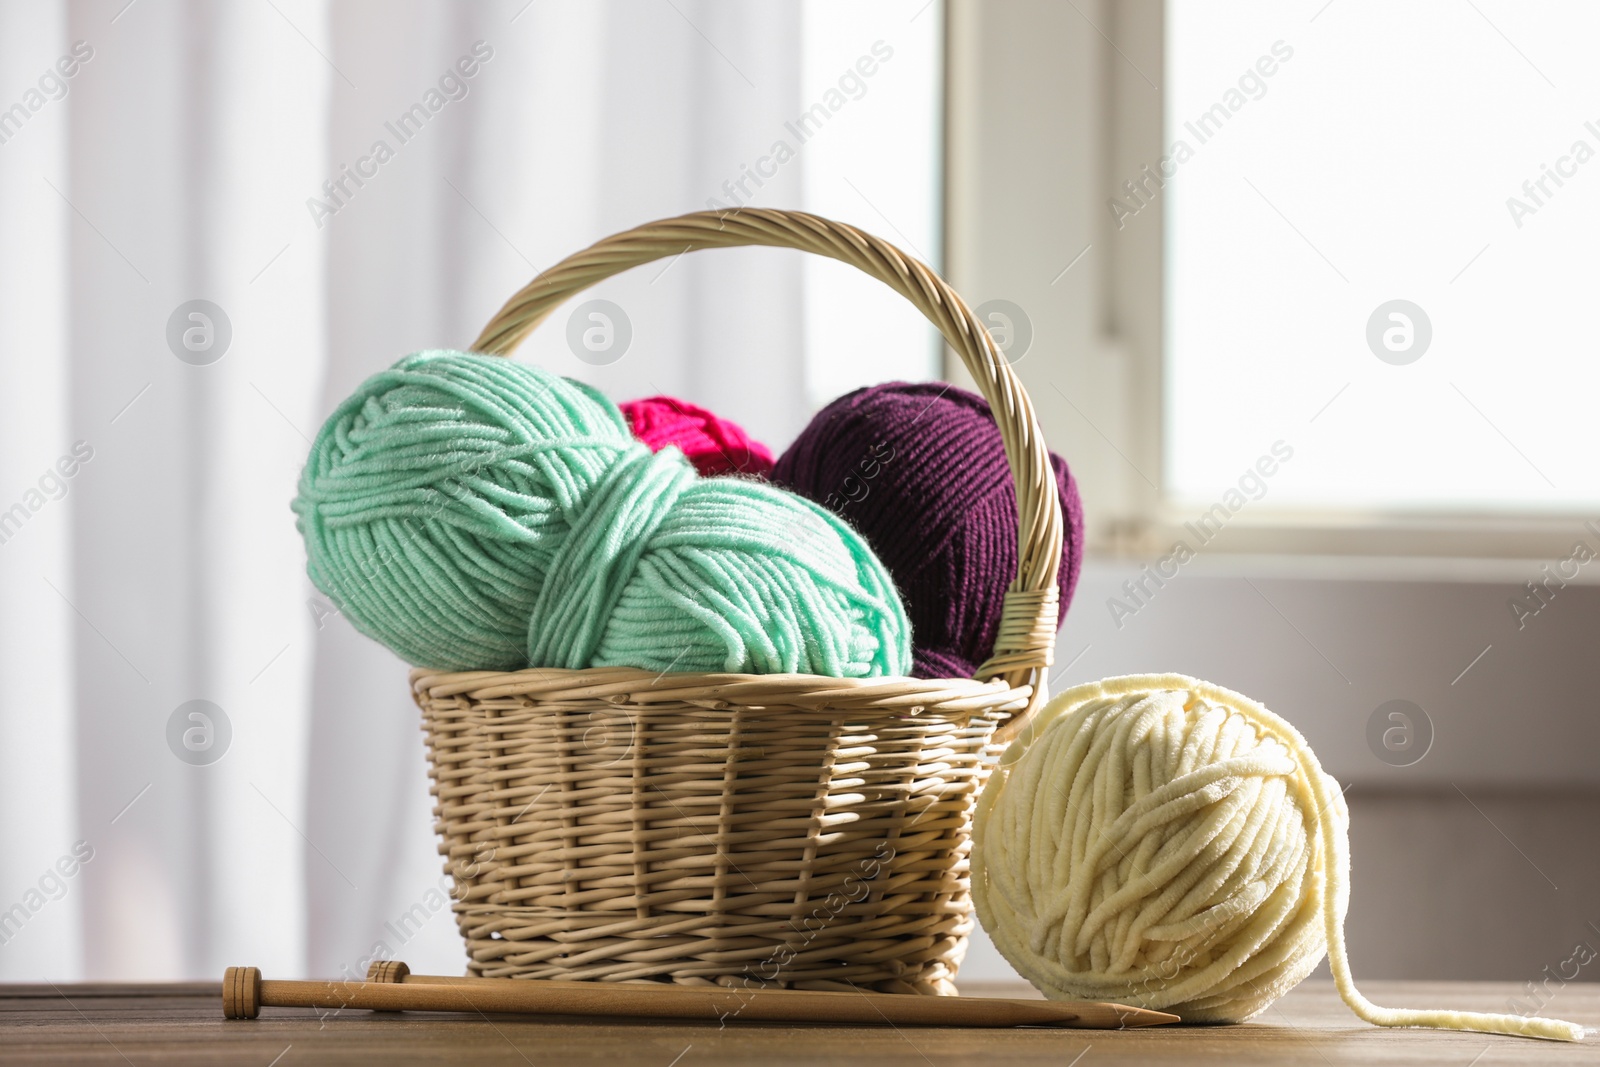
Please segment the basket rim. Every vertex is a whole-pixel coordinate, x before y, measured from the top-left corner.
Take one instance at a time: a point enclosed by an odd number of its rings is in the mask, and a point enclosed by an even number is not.
[[[480,701],[535,695],[551,701],[585,701],[613,706],[691,703],[714,709],[761,708],[779,705],[804,711],[904,718],[914,716],[1000,714],[1014,717],[1028,707],[1031,686],[1010,686],[1002,679],[921,679],[905,677],[840,678],[805,674],[762,674],[658,672],[626,667],[572,669],[543,667],[506,671],[445,671],[414,667],[409,674],[414,700],[462,697]]]

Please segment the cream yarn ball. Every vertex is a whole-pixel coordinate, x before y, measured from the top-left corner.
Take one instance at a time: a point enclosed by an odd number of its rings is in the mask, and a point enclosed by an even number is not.
[[[1434,1026],[1576,1041],[1584,1030],[1568,1022],[1512,1015],[1385,1009],[1373,1004],[1356,991],[1346,959],[1342,926],[1348,903],[1348,813],[1338,784],[1324,772],[1304,738],[1282,718],[1239,693],[1180,675],[1117,677],[1071,689],[1054,698],[1003,755],[979,801],[974,833],[973,895],[980,920],[1008,962],[1050,998],[1107,1000],[1170,1011],[1191,1022],[1239,1022],[1258,1014],[1314,970],[1326,953],[1344,1000],[1358,1016],[1381,1026]]]

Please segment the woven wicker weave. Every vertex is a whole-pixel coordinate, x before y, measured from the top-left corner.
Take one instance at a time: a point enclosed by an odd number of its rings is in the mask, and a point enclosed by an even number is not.
[[[971,680],[840,679],[803,675],[662,674],[619,668],[450,673],[413,671],[413,692],[424,716],[441,848],[456,885],[455,913],[476,975],[621,981],[639,979],[950,994],[973,921],[968,885],[971,812],[994,756],[1042,701],[1055,633],[1062,521],[1053,472],[1028,396],[966,304],[925,265],[853,227],[797,212],[750,210],[694,213],[611,236],[539,275],[500,310],[473,346],[480,352],[507,354],[566,298],[621,270],[695,249],[755,245],[795,248],[849,262],[902,294],[941,330],[991,402],[1014,474],[1020,518],[1020,573],[1009,589],[995,652]]]

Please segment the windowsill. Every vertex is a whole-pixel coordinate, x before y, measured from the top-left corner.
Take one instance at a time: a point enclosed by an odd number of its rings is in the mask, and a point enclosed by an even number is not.
[[[1245,578],[1320,581],[1413,582],[1448,582],[1515,585],[1543,579],[1542,567],[1560,556],[1544,559],[1342,554],[1213,552],[1198,554],[1181,568],[1185,576],[1232,579]],[[1089,560],[1108,567],[1126,566],[1131,572],[1156,563],[1165,555],[1135,555],[1097,551],[1091,546]],[[1600,585],[1600,566],[1584,566],[1565,584],[1581,586]]]
[[[1184,570],[1262,573],[1296,573],[1309,577],[1408,578],[1454,580],[1527,580],[1547,564],[1569,583],[1600,584],[1600,559],[1584,560],[1584,553],[1600,558],[1600,520],[1580,515],[1540,517],[1323,515],[1303,513],[1242,514],[1217,527],[1199,525],[1195,515],[1116,525],[1090,541],[1089,550],[1103,559],[1155,562],[1188,548]]]

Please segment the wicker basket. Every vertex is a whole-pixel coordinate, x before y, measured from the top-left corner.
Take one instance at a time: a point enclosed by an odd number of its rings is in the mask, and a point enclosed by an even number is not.
[[[999,639],[976,680],[842,679],[802,675],[661,674],[620,668],[446,673],[414,670],[412,690],[424,716],[441,852],[457,889],[454,908],[475,975],[619,981],[644,980],[949,994],[974,921],[967,876],[972,810],[995,754],[1042,701],[1055,635],[1062,518],[1047,450],[1027,395],[967,305],[924,264],[849,226],[793,211],[743,210],[693,213],[611,236],[539,275],[500,310],[473,346],[482,353],[505,354],[567,298],[622,270],[693,249],[755,245],[790,247],[850,263],[890,286],[924,312],[961,356],[992,404],[1014,475],[1020,516],[1020,573],[1008,590]]]

